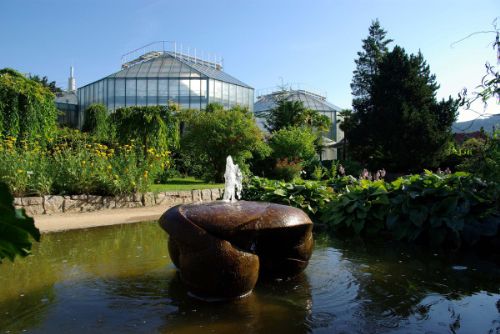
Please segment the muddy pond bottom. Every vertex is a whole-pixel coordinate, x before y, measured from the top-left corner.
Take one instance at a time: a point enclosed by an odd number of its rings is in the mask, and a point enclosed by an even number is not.
[[[0,264],[0,333],[238,333],[500,333],[500,269],[498,264],[472,252],[445,254],[420,247],[383,242],[344,241],[320,234],[315,235],[315,248],[308,267],[302,274],[291,280],[271,282],[259,282],[251,295],[231,302],[207,303],[191,298],[179,278],[167,252],[167,237],[156,222],[141,223],[46,234],[35,248],[31,257]]]

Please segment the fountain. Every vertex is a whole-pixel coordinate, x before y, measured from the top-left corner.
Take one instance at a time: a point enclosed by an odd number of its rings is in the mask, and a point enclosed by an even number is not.
[[[311,255],[313,246],[312,222],[302,210],[288,206],[264,202],[255,202],[236,200],[241,197],[242,183],[242,175],[238,166],[233,163],[232,158],[228,155],[226,163],[224,196],[222,200],[205,203],[178,205],[167,210],[160,219],[160,225],[169,235],[168,247],[171,259],[179,270],[181,279],[193,296],[203,299],[214,300],[238,298],[250,294],[258,279],[282,279],[295,276],[304,270]]]

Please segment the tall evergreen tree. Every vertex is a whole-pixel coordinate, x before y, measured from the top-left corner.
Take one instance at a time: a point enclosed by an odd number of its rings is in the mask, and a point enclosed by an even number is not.
[[[374,76],[369,96],[373,108],[366,113],[359,115],[359,126],[352,132],[355,138],[350,142],[364,149],[355,152],[357,159],[368,163],[372,167],[384,167],[399,171],[420,171],[424,168],[436,167],[442,157],[445,148],[451,138],[451,126],[456,117],[458,105],[457,101],[450,98],[438,102],[436,98],[436,92],[439,87],[421,53],[414,55],[408,55],[403,48],[396,46],[392,51],[387,53],[378,64],[378,73]]]
[[[369,34],[367,38],[363,40],[362,51],[357,52],[358,58],[355,60],[356,68],[353,73],[353,78],[351,83],[351,87],[353,98],[353,104],[354,112],[363,112],[369,105],[371,87],[373,83],[373,78],[378,72],[378,65],[382,58],[388,51],[388,44],[392,42],[392,40],[385,37],[387,33],[381,26],[377,18],[369,27]]]
[[[345,138],[349,144],[348,146],[350,154],[354,157],[359,156],[365,156],[370,154],[369,148],[362,145],[359,141],[364,132],[369,131],[369,125],[360,121],[373,110],[373,104],[371,100],[371,92],[375,75],[379,73],[379,64],[383,57],[388,51],[388,46],[393,40],[386,37],[387,33],[381,26],[377,19],[370,24],[368,37],[362,40],[362,50],[357,53],[358,57],[355,61],[356,67],[353,73],[353,78],[351,84],[353,99],[352,105],[353,109],[351,113],[344,115],[342,124]]]

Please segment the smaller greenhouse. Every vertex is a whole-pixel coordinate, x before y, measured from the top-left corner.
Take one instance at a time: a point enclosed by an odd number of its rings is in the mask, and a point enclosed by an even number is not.
[[[326,133],[324,133],[323,143],[326,143],[321,158],[324,160],[332,160],[337,158],[337,149],[333,148],[333,144],[340,142],[343,138],[343,132],[340,130],[339,125],[340,119],[338,114],[342,109],[327,101],[325,96],[301,89],[295,90],[291,89],[289,90],[278,90],[272,93],[258,96],[257,100],[254,105],[254,112],[258,123],[261,128],[264,129],[265,119],[266,114],[271,110],[277,106],[276,102],[278,97],[291,101],[302,101],[305,107],[319,112],[319,113],[328,117],[331,121],[331,129]]]

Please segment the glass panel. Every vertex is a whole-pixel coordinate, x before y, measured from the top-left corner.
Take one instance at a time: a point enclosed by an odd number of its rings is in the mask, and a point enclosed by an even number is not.
[[[126,75],[127,78],[133,78],[137,77],[138,72],[142,64],[136,64],[138,65],[134,65],[130,67],[129,67],[128,71]]]
[[[159,105],[167,105],[168,103],[168,80],[164,79],[160,79],[159,82],[158,94],[159,96]]]
[[[175,103],[179,103],[179,80],[169,80],[169,100]]]
[[[241,106],[243,105],[243,88],[240,86],[236,86],[237,92],[236,91],[237,99],[237,104]]]
[[[184,64],[181,65],[179,76],[182,77],[190,77],[191,73],[191,68],[188,66]]]
[[[108,101],[107,99],[108,105],[108,109],[113,110],[114,110],[114,81],[116,80],[112,79],[109,79],[107,80],[108,84]]]
[[[92,104],[93,96],[93,85],[89,85],[88,88],[88,93],[87,91],[88,96],[87,94],[88,101],[87,105],[88,105]]]
[[[170,77],[179,77],[180,75],[181,68],[181,64],[179,61],[172,59],[170,65],[169,70],[166,74]]]
[[[119,108],[124,106],[125,104],[125,80],[123,79],[116,79],[115,84],[115,108]]]
[[[227,108],[229,105],[229,84],[225,82],[222,82],[222,93],[223,105]]]
[[[146,83],[147,81],[143,79],[138,79],[137,82],[137,105],[143,106],[147,105],[147,90]]]
[[[182,79],[184,80],[180,80],[179,99],[179,103],[182,109],[183,108],[189,108],[190,92],[190,80],[186,79]]]
[[[237,104],[236,95],[236,86],[232,84],[229,84],[229,103],[232,107],[233,106]]]
[[[107,81],[109,80],[105,79],[103,81],[103,103],[107,108],[107,87],[108,89],[107,85]]]
[[[136,79],[127,79],[126,82],[126,106],[132,106],[136,104]]]
[[[197,109],[201,108],[200,107],[201,98],[200,87],[201,81],[197,79],[191,79],[190,82],[190,108]]]
[[[137,77],[143,77],[141,78],[147,77],[148,73],[150,68],[154,62],[154,60],[150,61],[143,63],[140,64],[140,68],[138,72]],[[139,104],[139,99],[138,102]],[[138,96],[139,98],[139,95]]]
[[[215,86],[214,81],[215,80],[211,79],[209,81],[209,97],[211,101],[214,97],[215,96],[214,87]]]
[[[208,97],[207,96],[207,80],[202,79],[201,81],[200,79],[200,96],[204,98]]]
[[[152,61],[151,67],[150,67],[149,71],[148,76],[152,77],[156,77],[158,76],[160,71],[160,67],[164,58],[162,57],[161,57]]]
[[[157,105],[158,102],[157,98],[158,94],[157,92],[158,86],[158,80],[156,79],[150,79],[148,80],[147,91],[147,104],[150,105]]]
[[[98,82],[98,103],[104,104],[104,80],[102,80]]]
[[[249,106],[249,111],[252,111],[253,113],[254,103],[254,90],[252,89],[248,89],[249,93],[249,103],[248,108]]]
[[[222,82],[220,81],[215,80],[215,85],[214,100],[213,102],[221,103],[222,101]]]

